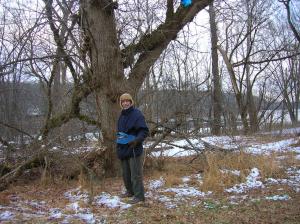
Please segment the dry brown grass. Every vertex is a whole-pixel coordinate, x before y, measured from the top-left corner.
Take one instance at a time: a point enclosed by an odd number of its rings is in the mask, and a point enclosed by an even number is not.
[[[279,166],[279,164],[276,160],[276,156],[277,155],[273,154],[269,156],[261,155],[255,155],[247,154],[243,152],[237,153],[207,153],[206,156],[208,165],[204,172],[204,180],[203,184],[201,188],[206,191],[208,190],[216,192],[223,192],[224,188],[226,188],[233,185],[244,181],[246,176],[247,176],[252,168],[257,167],[260,171],[262,177],[272,177],[277,178],[282,176],[284,172],[283,168]],[[240,171],[240,175],[235,175],[229,172],[222,172],[222,170],[236,170]]]
[[[285,158],[280,161],[282,165],[282,166],[287,167],[292,167],[299,166],[300,162],[300,161],[296,159],[296,153],[294,152],[288,152],[283,155],[281,155]]]
[[[0,197],[0,205],[5,206],[5,205],[9,205],[10,200],[9,199],[10,193],[6,191],[7,192],[1,192]]]
[[[188,183],[204,191],[210,191],[222,193],[224,189],[245,181],[245,179],[250,173],[251,169],[255,167],[259,169],[261,178],[263,179],[268,177],[277,178],[283,178],[285,175],[285,167],[297,164],[299,162],[295,160],[294,153],[284,153],[284,160],[278,160],[279,153],[273,153],[269,155],[256,155],[248,154],[241,151],[233,153],[211,152],[205,154],[205,160],[203,156],[198,158],[191,163],[190,164],[191,158],[175,158],[165,159],[164,162],[163,171],[159,170],[151,170],[147,175],[157,180],[161,176],[163,176],[168,187],[180,184],[182,183],[182,177],[201,172],[203,176],[203,185],[195,178],[190,180]],[[236,175],[230,172],[222,172],[222,170],[236,171],[240,171],[240,175]]]
[[[158,179],[162,176],[163,177],[165,181],[167,186],[172,186],[183,183],[181,178],[184,176],[189,175],[195,171],[189,164],[187,159],[177,158],[165,158],[164,161],[164,166],[160,169],[155,169],[146,167],[145,170],[145,176],[147,177],[151,176],[151,179]]]
[[[176,175],[176,173],[168,173],[168,174],[164,176],[165,181],[165,185],[168,187],[176,186],[177,185],[182,184],[182,181],[181,176]]]
[[[283,140],[287,138],[287,136],[281,135],[283,136],[277,135],[263,135],[259,134],[261,135],[255,135],[255,140],[257,143],[264,144],[272,142],[275,142]],[[291,137],[293,136],[292,134]]]

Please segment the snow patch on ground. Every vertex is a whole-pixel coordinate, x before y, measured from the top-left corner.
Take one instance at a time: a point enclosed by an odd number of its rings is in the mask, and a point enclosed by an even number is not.
[[[283,195],[277,195],[269,196],[265,197],[266,200],[279,201],[285,200],[283,201],[289,200],[291,199],[289,195],[285,194]]]
[[[293,149],[290,145],[294,144],[298,141],[297,140],[296,138],[293,138],[281,141],[264,144],[256,144],[246,148],[245,151],[249,153],[256,154],[269,154],[272,152],[279,152],[288,151],[292,151]]]
[[[247,177],[246,179],[246,183],[237,184],[230,188],[224,190],[229,193],[236,193],[240,194],[245,192],[246,191],[250,189],[263,188],[264,188],[264,186],[262,182],[257,179],[260,179],[259,172],[260,171],[256,168],[253,168],[250,173]]]
[[[264,154],[268,155],[273,152],[283,152],[292,151],[300,155],[300,147],[293,147],[291,146],[299,141],[299,138],[295,137],[284,140],[262,144],[257,142],[254,137],[240,136],[231,136],[233,137],[225,136],[211,136],[198,139],[190,139],[192,146],[185,140],[177,140],[173,141],[169,144],[163,143],[156,147],[158,149],[164,149],[166,150],[157,151],[150,154],[156,157],[176,157],[191,156],[195,155],[205,149],[204,148],[203,141],[215,146],[220,147],[226,150],[243,150],[248,153],[255,154]],[[296,157],[299,158],[299,156]]]
[[[88,201],[89,196],[87,192],[83,192],[81,191],[81,187],[79,187],[75,189],[72,189],[68,191],[64,194],[65,197],[72,202],[77,202],[75,201],[83,200],[86,204]]]
[[[267,185],[287,185],[291,187],[295,192],[300,192],[300,168],[294,167],[289,167],[286,172],[288,176],[288,178],[286,179],[280,179],[268,178],[265,180]]]
[[[175,197],[203,197],[208,195],[212,193],[212,192],[205,193],[200,191],[199,191],[193,187],[189,187],[181,186],[183,187],[173,188],[169,188],[164,191],[165,192],[174,192],[176,194]]]
[[[159,177],[161,178],[157,180],[153,180],[149,181],[149,188],[150,190],[154,190],[160,188],[165,184],[165,179],[164,181],[163,177]]]
[[[14,218],[15,215],[10,211],[5,211],[1,213],[0,214],[0,221],[12,220],[10,219]]]
[[[224,169],[220,171],[222,172],[220,173],[227,173],[228,175],[228,173],[236,176],[240,176],[240,171],[236,170],[232,170]]]
[[[95,204],[99,205],[100,206],[105,206],[109,208],[115,208],[126,209],[131,207],[131,205],[129,204],[127,204],[121,201],[120,197],[116,196],[113,196],[108,193],[103,192],[103,193],[95,198]]]
[[[204,146],[199,139],[189,139],[189,143],[187,140],[176,140],[171,142],[171,146],[170,144],[163,143],[159,144],[156,148],[172,148],[161,151],[155,152],[152,153],[153,156],[158,157],[182,157],[194,155],[198,152],[204,149]],[[185,148],[189,148],[190,149],[185,149]]]

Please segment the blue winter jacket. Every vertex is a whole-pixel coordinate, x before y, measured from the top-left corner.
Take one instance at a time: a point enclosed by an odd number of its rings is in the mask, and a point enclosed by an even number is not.
[[[136,140],[139,142],[135,148],[136,149],[129,148],[129,144],[117,144],[117,154],[119,159],[126,159],[132,157],[141,155],[143,152],[143,144],[142,144],[144,140],[147,136],[149,132],[149,130],[146,123],[143,115],[141,111],[131,106],[131,107],[127,109],[123,109],[118,120],[118,123],[117,128],[118,132],[124,132],[128,134],[136,136]]]

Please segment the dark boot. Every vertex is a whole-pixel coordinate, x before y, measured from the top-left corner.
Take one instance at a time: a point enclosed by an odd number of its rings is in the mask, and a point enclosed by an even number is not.
[[[132,193],[127,192],[122,194],[121,193],[120,198],[127,198],[132,197],[135,195]]]
[[[136,204],[145,202],[145,199],[142,199],[135,197],[128,202],[130,204]]]

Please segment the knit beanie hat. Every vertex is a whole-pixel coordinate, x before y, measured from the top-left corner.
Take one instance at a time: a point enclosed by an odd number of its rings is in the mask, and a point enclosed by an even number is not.
[[[122,101],[125,100],[130,100],[132,105],[134,105],[134,103],[133,99],[131,95],[127,93],[125,93],[121,95],[120,98],[120,105],[123,110],[122,103]]]

